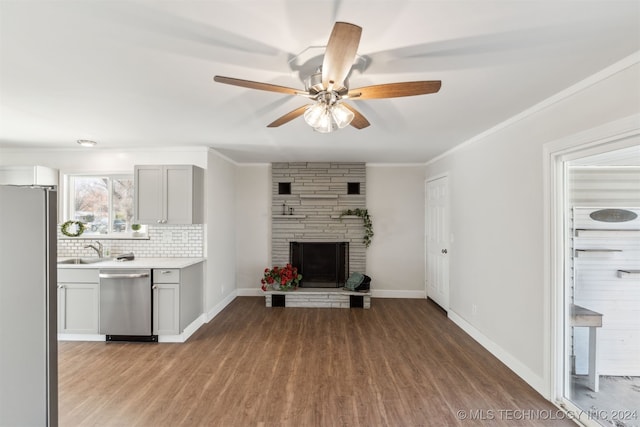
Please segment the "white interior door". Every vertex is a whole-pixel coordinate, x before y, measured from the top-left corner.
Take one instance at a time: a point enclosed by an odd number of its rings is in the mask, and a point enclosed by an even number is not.
[[[426,264],[427,296],[433,300],[445,310],[449,309],[449,198],[448,177],[444,176],[436,179],[427,181],[426,188]]]

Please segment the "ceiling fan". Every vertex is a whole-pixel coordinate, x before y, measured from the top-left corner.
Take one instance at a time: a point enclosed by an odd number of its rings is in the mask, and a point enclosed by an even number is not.
[[[392,83],[367,86],[355,89],[349,89],[347,78],[355,61],[362,30],[359,26],[344,22],[336,22],[329,38],[321,68],[305,80],[305,90],[301,90],[282,86],[215,75],[214,81],[237,86],[306,97],[315,102],[301,106],[270,123],[267,127],[279,127],[302,115],[307,123],[319,132],[326,133],[350,125],[358,129],[367,128],[370,124],[364,116],[344,100],[362,100],[401,97],[437,93],[441,86],[441,81],[420,81]]]

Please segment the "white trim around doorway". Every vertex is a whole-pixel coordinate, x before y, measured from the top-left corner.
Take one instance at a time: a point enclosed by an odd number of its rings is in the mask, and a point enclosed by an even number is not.
[[[552,402],[575,414],[582,412],[570,402],[563,398],[564,376],[564,339],[563,334],[565,318],[563,308],[564,299],[563,292],[566,278],[565,263],[567,259],[567,249],[564,230],[565,225],[566,199],[565,166],[568,161],[613,151],[637,145],[635,137],[640,136],[640,115],[634,115],[544,145],[543,150],[544,207],[544,317],[545,321],[544,352],[544,386],[540,392]],[[582,425],[593,425],[593,420],[581,419]]]

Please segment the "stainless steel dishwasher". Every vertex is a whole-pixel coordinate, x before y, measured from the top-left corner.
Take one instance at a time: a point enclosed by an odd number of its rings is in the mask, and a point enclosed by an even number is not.
[[[106,341],[157,341],[157,335],[152,335],[152,304],[151,271],[147,269],[134,270],[130,269],[110,269],[108,270],[100,270],[100,323],[99,330],[101,334],[106,334]]]

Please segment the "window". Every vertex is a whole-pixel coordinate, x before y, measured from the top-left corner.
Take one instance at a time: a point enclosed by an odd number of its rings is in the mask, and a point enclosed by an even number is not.
[[[86,229],[83,235],[98,235],[102,237],[123,237],[131,234],[131,226],[133,222],[134,206],[134,184],[133,175],[67,175],[67,201],[69,219],[81,221],[86,224]]]

